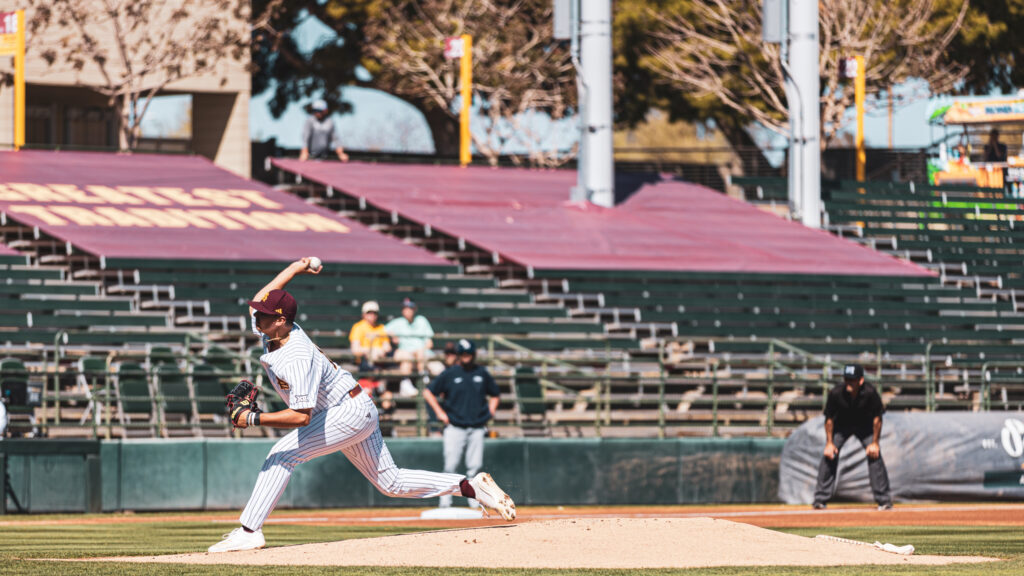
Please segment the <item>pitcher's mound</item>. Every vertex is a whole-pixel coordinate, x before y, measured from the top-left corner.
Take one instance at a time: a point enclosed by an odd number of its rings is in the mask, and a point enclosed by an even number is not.
[[[201,553],[168,556],[117,558],[123,561],[142,562],[254,565],[407,566],[520,568],[603,568],[608,569],[775,565],[941,564],[990,561],[994,559],[979,557],[926,556],[901,556],[869,547],[796,536],[734,522],[707,518],[667,519],[624,519],[565,519],[467,529],[446,530],[394,536],[273,548],[262,550],[216,554]],[[892,542],[901,545],[909,542]]]

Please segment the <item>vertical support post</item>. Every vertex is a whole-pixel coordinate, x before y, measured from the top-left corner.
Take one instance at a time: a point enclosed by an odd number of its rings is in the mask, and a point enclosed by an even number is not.
[[[580,2],[580,57],[585,75],[584,82],[586,86],[584,97],[586,101],[584,106],[586,122],[583,132],[581,152],[586,155],[584,159],[585,191],[587,199],[598,206],[614,207],[614,177],[612,99],[612,11],[611,0],[587,0]]]
[[[795,214],[806,227],[821,228],[820,169],[820,84],[819,69],[820,49],[818,41],[819,9],[817,0],[789,0],[788,70],[791,81],[786,83],[790,122],[794,129],[790,149],[790,173],[791,205]]]
[[[472,36],[464,33],[461,37],[463,45],[463,54],[461,58],[460,75],[462,106],[460,112],[460,165],[465,166],[471,163],[471,148],[470,115],[472,103]]]
[[[865,178],[866,155],[864,141],[864,124],[866,79],[865,60],[863,55],[855,56],[857,72],[855,79],[855,97],[856,119],[857,128],[856,131],[856,174],[858,182],[863,182]]]
[[[773,405],[774,383],[775,356],[774,349],[774,341],[770,342],[769,353],[770,356],[768,365],[769,369],[767,389],[766,416],[766,431],[769,435],[772,433],[774,410]]]
[[[428,434],[428,430],[426,410],[426,404],[424,398],[424,391],[426,385],[423,379],[419,379],[418,384],[419,393],[416,398],[417,424],[417,437],[426,437]]]
[[[717,376],[718,367],[718,363],[717,359],[713,359],[711,364],[712,374],[712,415],[713,437],[719,437],[719,415],[718,411],[719,403],[719,384]]]
[[[659,430],[658,435],[659,439],[665,439],[665,422],[666,418],[665,411],[665,401],[666,373],[664,365],[664,361],[665,345],[663,339],[659,344],[659,383],[658,406],[658,420]]]
[[[7,455],[2,451],[0,451],[0,516],[5,515],[6,513],[6,505],[8,484],[7,467]]]
[[[25,21],[25,15],[24,10],[17,10],[17,16],[16,51],[14,57],[15,72],[14,85],[14,136],[13,143],[16,150],[25,145]]]

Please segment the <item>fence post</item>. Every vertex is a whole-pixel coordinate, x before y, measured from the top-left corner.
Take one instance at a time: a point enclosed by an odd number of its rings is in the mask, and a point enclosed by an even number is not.
[[[766,431],[769,435],[772,433],[774,412],[773,407],[774,379],[775,358],[774,349],[774,340],[770,342],[769,353],[770,357],[768,362],[769,372],[768,376],[767,399],[766,408],[767,412],[766,419]]]
[[[419,437],[423,437],[427,436],[426,411],[424,396],[425,382],[423,378],[419,378],[418,383],[419,393],[416,398],[417,416],[417,434]]]
[[[665,344],[663,339],[659,343],[659,388],[658,411],[659,433],[659,439],[665,439],[665,399],[666,373],[664,363]],[[607,360],[609,364],[610,366],[610,360]]]
[[[719,385],[717,376],[718,362],[717,358],[712,359],[711,369],[712,371],[712,413],[713,437],[719,437],[719,420],[718,415],[719,393]]]

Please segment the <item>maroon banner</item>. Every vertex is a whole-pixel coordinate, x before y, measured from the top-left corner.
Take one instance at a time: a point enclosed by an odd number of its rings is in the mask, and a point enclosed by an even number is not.
[[[315,162],[280,159],[273,161],[280,168],[366,200],[373,205],[399,214],[502,255],[510,260],[539,269],[699,271],[897,276],[929,276],[930,271],[818,230],[812,230],[705,187],[683,182],[666,180],[645,185],[626,202],[609,210],[589,203],[568,203],[570,188],[576,184],[575,171]]]
[[[0,153],[0,209],[8,219],[32,226],[97,256],[132,258],[177,258],[285,261],[316,254],[325,262],[440,265],[448,263],[425,251],[383,235],[325,209],[313,206],[294,196],[233,175],[200,157],[134,154],[22,151]]]

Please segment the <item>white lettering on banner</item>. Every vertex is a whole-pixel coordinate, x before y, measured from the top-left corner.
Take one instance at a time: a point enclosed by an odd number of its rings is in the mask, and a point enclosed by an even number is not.
[[[1003,448],[1011,458],[1018,458],[1024,455],[1024,422],[1016,419],[1006,419],[1001,434],[1002,444]]]

